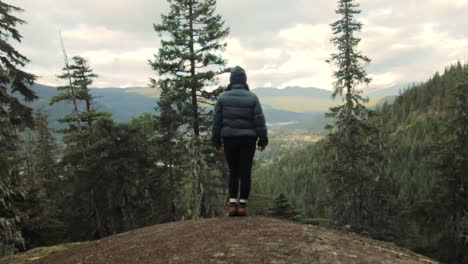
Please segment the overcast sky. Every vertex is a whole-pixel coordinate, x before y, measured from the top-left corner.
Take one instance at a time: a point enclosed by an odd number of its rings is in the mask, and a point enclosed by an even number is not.
[[[160,40],[151,25],[160,22],[160,14],[167,11],[167,2],[162,0],[7,0],[5,2],[21,7],[26,11],[19,16],[29,23],[20,28],[24,38],[19,50],[31,60],[27,69],[40,77],[38,83],[55,85],[61,82],[55,77],[60,71],[63,64],[58,31],[62,31],[69,56],[80,55],[88,59],[92,67],[99,76],[94,85],[98,87],[113,87],[146,86],[150,77],[156,77],[147,62],[157,51]],[[330,0],[235,0],[218,0],[217,10],[224,18],[231,31],[225,56],[229,61],[229,66],[242,65],[247,71],[249,85],[256,87],[276,87],[299,86],[332,89],[332,69],[325,61],[334,49],[329,40],[331,35],[329,24],[336,19],[335,13],[336,1]],[[445,66],[460,60],[466,62],[468,58],[468,0],[359,0],[363,12],[359,18],[364,24],[360,49],[373,60],[367,69],[373,78],[372,87],[381,88],[402,83],[425,80],[437,71],[443,70]],[[226,82],[228,76],[223,76],[221,81]]]

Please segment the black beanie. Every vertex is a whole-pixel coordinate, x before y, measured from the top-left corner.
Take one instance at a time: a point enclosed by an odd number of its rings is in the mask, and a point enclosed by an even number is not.
[[[239,66],[235,66],[232,70],[231,72],[230,79],[230,83],[233,84],[246,84],[247,82],[247,77],[244,69]]]

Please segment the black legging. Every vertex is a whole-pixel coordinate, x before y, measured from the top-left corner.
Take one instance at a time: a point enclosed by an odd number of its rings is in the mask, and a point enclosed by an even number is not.
[[[251,184],[251,173],[254,155],[256,148],[256,138],[244,137],[234,137],[230,138],[223,138],[225,156],[228,163],[230,172],[229,185],[229,198],[237,198],[237,195],[239,187],[239,179],[240,181],[240,199],[244,199],[247,200],[249,196]]]

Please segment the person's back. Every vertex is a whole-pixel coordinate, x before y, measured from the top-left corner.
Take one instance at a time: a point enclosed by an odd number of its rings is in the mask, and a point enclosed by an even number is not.
[[[229,192],[230,196],[229,203],[229,215],[233,216],[236,215],[245,216],[247,200],[249,195],[251,182],[251,170],[256,144],[262,152],[268,144],[268,138],[264,115],[258,98],[254,93],[250,92],[247,84],[245,71],[241,67],[237,66],[231,72],[230,84],[227,90],[221,94],[215,106],[212,134],[212,142],[215,146],[217,151],[221,152],[221,148],[224,144],[224,152],[229,165],[230,173]],[[241,184],[239,204],[237,199],[239,184],[239,179]]]
[[[245,86],[241,84],[231,85],[231,90],[225,92],[220,96],[219,101],[222,107],[221,137],[237,137],[241,136],[248,137],[252,137],[256,138],[260,136],[263,140],[267,139],[264,127],[264,118],[259,101],[256,95],[245,89]]]

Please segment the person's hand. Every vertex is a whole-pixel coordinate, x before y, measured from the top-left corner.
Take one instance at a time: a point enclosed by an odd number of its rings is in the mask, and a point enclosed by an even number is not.
[[[258,146],[258,150],[262,151],[263,152],[266,148],[266,146]]]
[[[217,153],[221,153],[222,151],[222,146],[218,146],[216,147],[215,148],[215,152]]]

